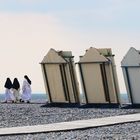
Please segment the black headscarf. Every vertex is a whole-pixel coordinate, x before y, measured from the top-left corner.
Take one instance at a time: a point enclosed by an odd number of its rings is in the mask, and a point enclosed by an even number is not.
[[[10,79],[11,78],[7,78],[4,86],[5,88],[10,89],[12,88],[12,83]]]
[[[24,77],[31,86],[31,81],[26,74]]]
[[[21,87],[20,86],[19,82],[17,78],[14,78],[13,85],[13,87],[12,88],[17,90]]]

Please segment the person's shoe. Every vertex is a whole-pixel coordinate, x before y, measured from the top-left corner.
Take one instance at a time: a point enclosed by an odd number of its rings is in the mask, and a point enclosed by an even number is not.
[[[16,101],[12,100],[12,103],[16,103]]]
[[[27,103],[30,103],[30,101],[27,101]]]
[[[21,100],[22,104],[24,101],[25,100]]]

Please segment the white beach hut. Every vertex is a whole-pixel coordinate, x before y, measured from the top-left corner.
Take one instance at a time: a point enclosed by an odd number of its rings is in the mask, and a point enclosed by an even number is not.
[[[44,58],[41,64],[43,75],[45,86],[45,88],[49,98],[49,103],[78,103],[80,102],[79,97],[79,86],[77,80],[75,69],[75,66],[72,54],[70,51],[55,51],[54,49],[50,49],[50,50]]]
[[[140,51],[135,49],[136,48],[131,47],[127,53],[124,57],[122,61],[121,60],[121,65],[123,73],[124,78],[127,91],[129,99],[129,101],[133,104],[140,104]]]
[[[100,49],[92,48],[92,47],[87,50],[86,51],[85,55],[80,57],[80,61],[78,62],[81,78],[83,90],[87,104],[92,103],[119,103],[119,93],[120,93],[119,89],[117,76],[116,72],[116,68],[114,60],[114,55],[112,55],[111,49]]]

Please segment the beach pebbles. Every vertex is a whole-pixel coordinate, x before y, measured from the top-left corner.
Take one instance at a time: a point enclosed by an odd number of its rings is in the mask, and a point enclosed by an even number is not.
[[[105,109],[95,108],[74,108],[46,107],[42,107],[43,104],[1,104],[0,107],[0,128],[22,126],[35,125],[53,123],[60,122],[78,120],[106,117],[111,116],[123,115],[127,114],[140,113],[140,109],[124,109],[114,108],[110,109],[104,108]],[[90,129],[62,132],[50,133],[46,133],[30,135],[22,135],[6,137],[0,137],[0,139],[5,139],[3,140],[9,139],[18,140],[23,139],[28,140],[34,139],[32,140],[44,139],[48,140],[49,139],[79,139],[77,140],[84,139],[107,139],[118,139],[116,140],[123,139],[127,139],[130,137],[135,139],[140,138],[140,122],[137,122],[133,123],[129,123],[118,125],[111,126],[107,127],[102,127]]]

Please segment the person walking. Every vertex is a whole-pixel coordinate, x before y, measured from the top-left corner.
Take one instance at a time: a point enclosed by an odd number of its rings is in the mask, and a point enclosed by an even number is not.
[[[17,78],[14,78],[12,88],[13,94],[15,98],[15,102],[20,102],[21,97],[20,96],[20,86],[19,82]]]
[[[31,97],[31,91],[32,93],[31,86],[31,81],[26,74],[24,77],[23,85],[22,86],[22,90],[21,101],[24,102],[30,103]]]
[[[5,88],[5,102],[14,102],[15,100],[14,96],[11,90],[12,86],[12,82],[11,82],[10,78],[7,78],[4,86]]]

